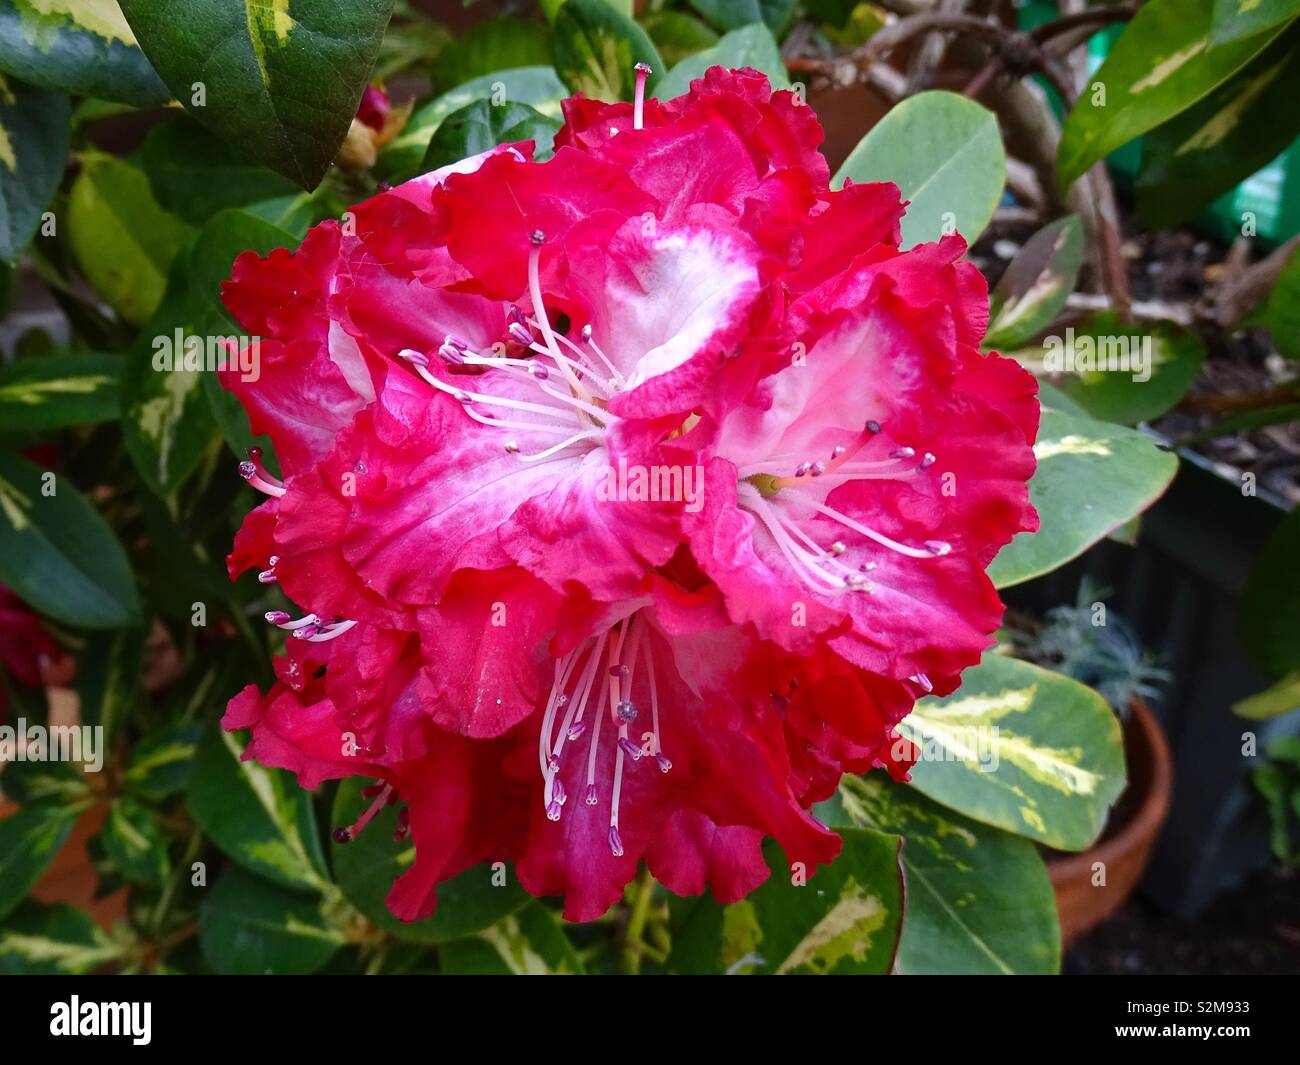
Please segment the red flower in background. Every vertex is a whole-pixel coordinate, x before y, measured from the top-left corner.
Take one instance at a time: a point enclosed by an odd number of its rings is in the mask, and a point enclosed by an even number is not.
[[[680,99],[611,105],[571,99],[552,160],[532,162],[530,144],[506,146],[385,192],[355,209],[355,227],[317,226],[297,252],[239,258],[223,296],[242,326],[262,338],[259,380],[224,379],[274,446],[285,479],[273,478],[253,455],[242,472],[271,498],[248,517],[229,560],[232,576],[253,567],[308,613],[267,617],[293,634],[270,693],[248,688],[232,701],[225,726],[252,729],[249,757],[296,772],[305,787],[352,774],[376,778],[375,807],[401,800],[418,857],[388,899],[403,919],[429,914],[439,882],[482,860],[511,859],[528,891],[563,895],[570,919],[594,919],[618,899],[641,858],[671,890],[739,899],[768,875],[758,847],[766,835],[811,868],[834,858],[839,840],[807,813],[848,772],[907,770],[891,750],[895,727],[920,693],[950,690],[988,644],[1002,607],[983,569],[1002,545],[1037,522],[1027,496],[1037,415],[1032,378],[1009,360],[979,353],[988,296],[958,237],[902,252],[897,227],[904,207],[891,184],[831,190],[812,111],[753,72],[712,69]]]
[[[45,630],[39,616],[6,587],[0,585],[0,663],[6,673],[19,683],[29,687],[36,687],[46,682],[46,674],[50,666],[62,661],[64,657],[58,645]],[[0,683],[0,723],[7,718],[7,702],[4,686]]]

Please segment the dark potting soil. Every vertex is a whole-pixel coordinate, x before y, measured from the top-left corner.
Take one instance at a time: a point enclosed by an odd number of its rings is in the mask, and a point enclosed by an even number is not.
[[[1300,419],[1277,425],[1226,432],[1196,440],[1224,416],[1175,408],[1157,421],[1153,428],[1176,442],[1189,442],[1189,447],[1223,467],[1224,475],[1235,482],[1242,472],[1254,473],[1258,488],[1274,493],[1289,505],[1300,505]],[[1206,298],[1223,271],[1228,248],[1189,229],[1144,232],[1129,219],[1124,226],[1123,254],[1128,264],[1133,299],[1161,305],[1192,317],[1194,309]],[[1227,332],[1197,320],[1193,327],[1205,345],[1206,357],[1188,396],[1223,395],[1263,392],[1298,378],[1300,366],[1277,353],[1265,329],[1243,328]],[[973,248],[971,257],[994,285],[1013,255],[1038,227],[1018,222],[995,222]],[[1253,257],[1260,258],[1269,250],[1260,246]]]
[[[1161,913],[1138,897],[1128,902],[1113,917],[1078,939],[1066,954],[1062,970],[1068,974],[1095,975],[1293,975],[1300,974],[1300,871],[1285,872],[1274,869],[1257,875],[1235,891],[1218,899],[1204,913],[1188,919]]]

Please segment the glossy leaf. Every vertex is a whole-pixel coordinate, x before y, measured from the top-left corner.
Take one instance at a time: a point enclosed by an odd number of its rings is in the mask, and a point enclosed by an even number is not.
[[[670,69],[687,57],[708,48],[717,43],[719,36],[713,29],[697,18],[679,11],[664,10],[648,13],[640,19],[640,23],[650,37],[662,59]]]
[[[498,875],[487,865],[470,868],[440,885],[437,890],[438,905],[432,917],[417,922],[401,922],[388,911],[384,901],[395,878],[408,869],[416,856],[412,840],[395,841],[396,809],[390,806],[380,812],[356,838],[345,844],[332,843],[333,866],[337,885],[356,908],[384,931],[401,939],[427,943],[443,943],[478,933],[527,904],[530,898],[516,882],[512,870],[502,869]],[[346,826],[354,823],[371,801],[361,796],[362,783],[353,779],[341,782],[335,800],[332,819],[335,826]],[[493,880],[505,877],[503,885],[495,886]]]
[[[310,793],[298,787],[295,779],[285,771],[266,769],[251,761],[241,760],[243,745],[237,737],[211,725],[200,740],[188,792],[189,810],[210,838],[233,860],[255,874],[291,888],[321,888],[326,884],[325,865]]]
[[[1152,421],[1178,404],[1195,378],[1206,353],[1196,333],[1171,324],[1154,323],[1145,328],[1120,322],[1114,314],[1099,313],[1062,336],[1051,337],[1043,351],[1049,358],[1048,369],[1065,366],[1064,356],[1071,353],[1076,373],[1065,372],[1054,378],[1058,388],[1094,418],[1129,425]],[[1086,354],[1090,361],[1080,362]]]
[[[200,908],[199,937],[203,955],[218,973],[232,975],[284,975],[312,973],[323,967],[343,944],[342,934],[327,925],[317,896],[287,890],[231,866],[225,869]]]
[[[404,180],[418,173],[430,140],[442,121],[455,112],[478,100],[487,100],[495,104],[522,103],[532,107],[548,117],[559,120],[560,102],[569,93],[552,68],[536,66],[502,70],[468,82],[420,106],[412,115],[401,133],[381,152],[374,171],[377,176],[392,182]]]
[[[66,95],[32,88],[7,75],[0,74],[0,261],[15,263],[42,222],[42,217],[64,173],[70,142],[70,105]]]
[[[1213,7],[1211,41],[1217,43],[1242,39],[1290,21],[1300,16],[1300,3],[1295,0],[1214,0]]]
[[[794,0],[690,0],[690,5],[709,22],[720,30],[729,31],[755,23],[763,23],[775,34],[779,34],[788,26],[795,7]]]
[[[57,803],[36,803],[22,808],[0,821],[0,921],[16,908],[52,861],[68,836],[81,808]]]
[[[893,963],[899,935],[904,899],[897,836],[866,829],[847,829],[842,833],[844,845],[840,856],[799,886],[779,847],[770,839],[763,848],[772,874],[767,882],[741,902],[721,907],[708,896],[680,901],[674,908],[673,948],[667,967],[676,972],[710,974],[864,974],[888,972]]]
[[[1279,352],[1291,359],[1300,360],[1300,248],[1291,254],[1271,292],[1260,316],[1261,323],[1267,327]]]
[[[532,19],[497,17],[471,27],[457,37],[451,45],[443,50],[434,66],[434,81],[437,88],[448,90],[501,69],[552,65],[554,60],[551,31],[544,23]]]
[[[141,160],[154,195],[162,206],[192,225],[201,225],[222,209],[242,206],[297,193],[297,186],[286,177],[252,160],[192,119],[178,117],[154,128],[147,137],[142,149]]]
[[[157,801],[184,790],[192,777],[198,742],[203,730],[199,722],[183,721],[149,732],[132,749],[121,779],[130,794]]]
[[[1265,720],[1283,715],[1300,709],[1300,672],[1295,672],[1284,677],[1268,689],[1235,703],[1232,708],[1234,713],[1241,717],[1251,720]]]
[[[82,168],[70,194],[68,212],[68,238],[78,266],[93,287],[115,311],[132,324],[142,324],[157,310],[165,293],[170,265],[193,232],[155,201],[144,171],[113,157],[94,152],[82,158]]]
[[[1185,110],[1233,75],[1271,42],[1278,29],[1210,47],[1213,0],[1153,0],[1141,7],[1080,96],[1063,126],[1058,158],[1058,178],[1065,187],[1107,154]]]
[[[600,101],[632,100],[636,77],[634,67],[637,62],[647,63],[653,71],[648,80],[648,92],[662,75],[663,63],[650,39],[639,25],[614,10],[601,0],[566,0],[555,19],[555,68],[561,79],[574,94],[580,92]]]
[[[1151,437],[1116,425],[1044,409],[1034,450],[1039,465],[1030,483],[1030,495],[1040,517],[1040,529],[1034,533],[1021,533],[995,557],[987,572],[998,587],[1011,586],[1056,569],[1151,505],[1164,491],[1177,471],[1177,456],[1159,448]]]
[[[790,83],[777,44],[770,31],[760,23],[726,33],[714,46],[689,57],[675,66],[656,86],[654,95],[664,100],[688,93],[691,80],[702,76],[709,67],[719,65],[736,68],[751,67],[768,75],[774,89],[787,89]]]
[[[990,297],[990,323],[984,343],[986,349],[1008,349],[1023,343],[1046,329],[1061,311],[1075,286],[1083,258],[1083,229],[1078,216],[1070,215],[1051,223],[1040,230],[1018,251],[1006,269]]]
[[[171,95],[139,48],[116,0],[0,0],[0,68],[31,84],[76,95],[147,107],[165,104]]]
[[[144,884],[160,884],[166,877],[169,867],[166,843],[152,814],[136,800],[127,795],[114,800],[98,837],[106,856],[120,876],[129,882]]]
[[[142,624],[109,632],[89,634],[78,653],[75,686],[81,705],[81,715],[83,723],[102,727],[109,749],[114,745],[128,716],[139,707],[144,657],[144,632]]]
[[[991,220],[1005,186],[1005,155],[996,117],[978,103],[951,92],[931,91],[912,96],[894,107],[854,148],[831,182],[838,189],[847,178],[855,182],[893,181],[909,204],[902,222],[902,247],[937,240],[946,233],[958,232],[972,244]]]
[[[71,626],[90,629],[123,627],[137,621],[141,606],[128,560],[112,529],[66,479],[15,455],[0,452],[0,580],[38,611]]]
[[[1004,655],[987,654],[980,664],[964,672],[962,686],[944,699],[923,698],[897,730],[922,750],[911,773],[912,786],[930,798],[973,819],[1062,850],[1082,850],[1095,841],[1125,783],[1124,753],[1118,721],[1103,698],[1095,691],[1065,676]]]
[[[903,836],[902,856],[907,902],[895,972],[903,974],[981,974],[998,975],[1054,973],[1059,969],[1060,941],[1055,898],[1043,860],[1032,842],[969,819],[926,798],[915,789],[894,783],[881,772],[862,777],[844,777],[838,796],[818,807],[818,815],[833,827],[849,824]]]
[[[541,903],[531,903],[515,914],[508,915],[474,937],[445,943],[438,951],[444,971],[458,975],[577,975],[585,972],[581,960],[563,931],[560,921]]]
[[[378,52],[380,40],[392,10],[393,0],[130,0],[121,0],[121,8],[147,57],[178,100],[196,118],[224,140],[310,190],[320,182],[349,129]]]
[[[28,358],[0,366],[0,432],[7,434],[36,434],[67,427],[115,420],[119,417],[121,405],[119,387],[123,361],[120,356],[94,353],[71,353]]]
[[[0,973],[8,975],[74,975],[91,973],[119,959],[124,947],[100,929],[89,916],[68,904],[46,905],[29,900],[8,917],[0,931]]]
[[[1142,219],[1151,227],[1166,227],[1192,219],[1215,199],[1258,171],[1288,146],[1300,131],[1300,110],[1293,105],[1300,91],[1300,28],[1291,29],[1235,75],[1189,109],[1152,131],[1144,140],[1141,168],[1136,183],[1136,203]]]
[[[524,104],[509,103],[497,106],[486,100],[479,100],[448,116],[439,126],[431,140],[422,164],[422,170],[430,171],[491,149],[501,144],[531,140],[535,142],[535,157],[546,157],[550,151],[552,139],[560,124]]]
[[[129,456],[145,483],[158,495],[169,501],[196,470],[217,438],[217,429],[211,417],[202,387],[208,348],[207,339],[190,326],[187,310],[187,257],[183,257],[171,267],[165,300],[141,330],[127,358],[122,381],[123,435]]]
[[[188,256],[186,266],[185,318],[196,334],[206,338],[226,336],[243,345],[242,331],[221,302],[221,284],[230,277],[233,261],[246,250],[265,255],[277,248],[293,247],[298,243],[292,234],[246,210],[231,209],[219,212],[205,225]],[[222,386],[215,372],[203,372],[201,393],[213,420],[231,449],[242,459],[251,446],[261,446],[268,455],[273,454],[268,438],[252,436],[247,415],[236,397]],[[248,372],[260,372],[255,365]]]

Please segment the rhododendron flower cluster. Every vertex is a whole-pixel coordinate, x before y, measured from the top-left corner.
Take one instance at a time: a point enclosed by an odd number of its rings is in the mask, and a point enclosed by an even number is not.
[[[984,568],[1013,535],[1037,525],[1027,492],[1038,413],[1033,379],[1010,359],[980,353],[988,293],[959,236],[901,251],[899,190],[886,183],[831,188],[813,111],[756,72],[712,68],[680,99],[611,104],[571,98],[550,160],[533,161],[531,143],[509,144],[390,189],[310,232],[298,250],[240,256],[222,293],[231,313],[260,342],[260,379],[224,378],[276,452],[279,477],[253,452],[241,472],[269,498],[247,516],[228,561],[232,577],[254,568],[302,611],[267,615],[289,635],[270,692],[250,686],[231,700],[224,727],[252,730],[247,756],[294,772],[305,788],[352,775],[370,779],[371,808],[335,838],[345,841],[390,803],[416,854],[387,901],[404,920],[429,915],[440,882],[479,862],[509,860],[529,893],[563,896],[566,917],[593,920],[616,902],[641,861],[672,891],[736,901],[769,876],[760,845],[769,836],[810,871],[835,858],[841,841],[809,812],[847,772],[908,771],[907,748],[894,729],[920,695],[949,692],[989,644],[1003,608]]]

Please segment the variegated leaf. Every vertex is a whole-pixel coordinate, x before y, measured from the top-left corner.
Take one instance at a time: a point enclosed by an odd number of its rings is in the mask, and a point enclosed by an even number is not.
[[[855,828],[843,831],[844,849],[834,862],[809,878],[803,868],[789,866],[779,847],[770,839],[763,849],[772,873],[766,883],[743,900],[728,906],[720,906],[709,896],[673,902],[673,948],[667,967],[676,972],[718,974],[881,974],[890,971],[894,961],[903,913],[903,884],[899,857],[900,837],[872,830]]]
[[[122,0],[121,8],[146,55],[174,95],[193,116],[232,145],[311,190],[320,182],[346,135],[371,72],[394,0]]]
[[[71,94],[145,107],[161,105],[169,100],[169,92],[139,48],[134,35],[115,0],[0,0],[0,68],[34,85]]]
[[[1116,717],[1100,694],[1072,679],[1013,658],[991,653],[978,666],[965,671],[960,689],[943,699],[923,698],[897,730],[921,750],[912,774],[912,786],[936,801],[971,818],[1062,850],[1081,850],[1097,839],[1110,807],[1124,787],[1125,775],[1121,732]]]

